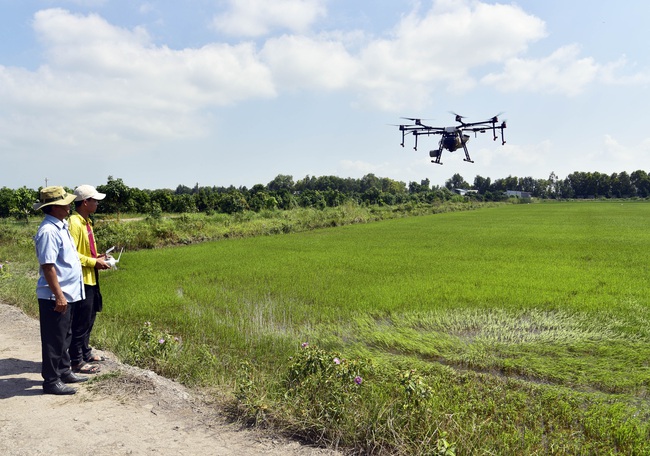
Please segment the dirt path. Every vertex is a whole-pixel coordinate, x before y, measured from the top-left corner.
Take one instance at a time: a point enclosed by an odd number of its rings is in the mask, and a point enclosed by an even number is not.
[[[40,341],[38,322],[28,317],[17,308],[0,303],[0,455],[8,456],[61,455],[77,456],[154,455],[199,455],[250,456],[254,455],[291,456],[335,456],[335,452],[307,447],[281,439],[275,439],[250,430],[241,430],[224,422],[209,405],[180,386],[149,371],[140,370],[111,361],[102,366],[102,373],[112,370],[121,370],[124,375],[112,380],[81,384],[78,394],[71,396],[42,395],[40,368]]]

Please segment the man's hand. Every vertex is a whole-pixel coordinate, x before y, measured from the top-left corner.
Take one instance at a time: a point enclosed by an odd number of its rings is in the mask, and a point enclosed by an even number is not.
[[[105,255],[102,259],[102,257],[97,258],[96,261],[95,268],[99,270],[101,270],[110,269],[110,265],[106,262],[105,257]]]
[[[67,311],[68,305],[66,298],[63,296],[59,297],[57,297],[56,302],[56,304],[54,310],[63,314]]]

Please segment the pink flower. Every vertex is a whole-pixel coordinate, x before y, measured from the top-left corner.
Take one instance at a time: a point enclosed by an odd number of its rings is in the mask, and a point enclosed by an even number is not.
[[[165,339],[161,338],[158,342],[160,343],[158,344],[163,344],[165,343]]]
[[[339,365],[341,362],[339,358],[337,357],[336,356],[333,360],[334,364],[335,364]]]
[[[354,380],[357,385],[360,385],[362,382],[363,381],[361,377],[360,376],[356,376]]]
[[[308,343],[307,342],[303,342],[301,345],[302,348],[306,348],[308,347]]]

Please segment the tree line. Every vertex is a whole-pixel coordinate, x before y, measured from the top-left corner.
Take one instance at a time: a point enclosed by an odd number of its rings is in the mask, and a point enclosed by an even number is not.
[[[563,199],[586,198],[647,198],[650,194],[650,178],[645,171],[639,170],[630,174],[622,172],[609,175],[597,172],[575,172],[561,180],[553,171],[547,179],[521,178],[513,176],[493,180],[477,175],[470,185],[460,174],[455,174],[441,186],[431,185],[429,179],[407,183],[368,174],[359,179],[333,176],[307,176],[296,181],[289,175],[279,175],[266,185],[256,184],[250,188],[244,187],[195,186],[191,188],[180,184],[175,190],[165,189],[148,190],[127,186],[122,179],[109,176],[106,184],[96,186],[97,190],[108,195],[99,208],[97,213],[142,213],[149,214],[202,212],[231,214],[244,211],[285,210],[300,207],[320,209],[339,206],[349,202],[372,205],[394,205],[410,203],[431,203],[451,200],[455,198],[483,201],[499,201],[507,198],[505,191],[519,191],[536,198]],[[12,217],[26,219],[35,214],[31,207],[38,198],[38,190],[22,187],[14,190],[3,186],[0,190],[0,217]],[[461,197],[454,191],[459,189],[470,190]]]

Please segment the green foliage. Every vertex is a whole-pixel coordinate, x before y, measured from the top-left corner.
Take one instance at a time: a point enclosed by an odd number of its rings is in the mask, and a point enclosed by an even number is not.
[[[38,199],[38,193],[26,187],[21,187],[14,192],[13,197],[12,205],[9,212],[13,216],[18,220],[21,220],[27,223],[29,222],[29,216],[34,214],[33,205]]]
[[[182,343],[180,338],[169,333],[155,328],[148,320],[142,326],[136,337],[129,345],[129,354],[124,361],[132,364],[153,370],[164,370],[167,364],[174,358],[178,357],[182,347]]]
[[[373,367],[367,362],[355,360],[347,360],[337,353],[329,353],[316,347],[312,347],[303,342],[303,350],[295,356],[288,368],[285,398],[289,400],[300,397],[302,402],[301,406],[304,413],[311,415],[306,420],[318,423],[320,427],[324,422],[328,429],[332,429],[346,417],[354,421],[354,414],[361,396],[359,391],[363,383],[363,377],[367,378]]]
[[[102,202],[100,208],[102,212],[107,212],[120,214],[123,212],[128,212],[130,208],[132,190],[125,184],[121,178],[113,178],[113,176],[108,176],[107,184],[97,186],[98,191],[106,194],[106,198]]]
[[[430,399],[433,393],[433,389],[428,385],[426,383],[423,377],[417,373],[416,369],[410,369],[400,373],[399,380],[400,384],[403,388],[407,398],[402,405],[402,406],[406,412],[419,409],[426,401]]]
[[[241,213],[248,209],[248,204],[244,196],[239,192],[234,190],[227,193],[221,197],[219,204],[220,213],[221,212],[228,214]]]
[[[420,184],[413,182],[406,183],[369,174],[360,179],[342,178],[335,176],[308,176],[295,182],[291,175],[279,175],[266,185],[256,184],[250,190],[245,187],[201,187],[197,184],[192,188],[180,184],[175,190],[165,189],[148,190],[128,187],[121,179],[109,176],[106,184],[97,186],[98,190],[107,194],[98,209],[98,215],[116,213],[119,220],[121,213],[157,215],[165,213],[184,214],[201,213],[211,215],[217,212],[228,214],[238,214],[249,210],[254,212],[280,210],[289,212],[297,207],[315,209],[334,208],[348,204],[355,204],[385,206],[429,204],[445,202],[499,202],[507,199],[506,190],[524,192],[537,199],[650,198],[650,178],[644,170],[638,170],[629,174],[624,172],[607,175],[596,172],[574,172],[561,181],[553,171],[547,179],[510,176],[493,180],[476,175],[472,186],[457,172],[441,187],[432,185],[428,179],[422,180]],[[0,217],[16,216],[23,219],[33,214],[30,206],[37,195],[36,191],[25,188],[14,190],[3,187],[0,191]],[[458,188],[475,190],[462,196],[456,194],[451,191]],[[531,202],[530,198],[522,198],[515,202]],[[25,193],[32,193],[33,197],[25,198]]]
[[[154,221],[158,221],[162,219],[163,214],[162,209],[159,203],[155,201],[151,203],[150,208],[148,215],[149,219]]]
[[[221,213],[192,214],[188,213],[171,217],[161,214],[156,203],[152,203],[146,216],[141,218],[118,220],[96,216],[95,233],[101,249],[115,245],[130,250],[157,248],[167,246],[192,244],[206,241],[302,232],[313,229],[362,223],[420,215],[457,211],[471,210],[495,204],[463,201],[461,197],[461,201],[408,204],[401,206],[361,206],[354,203],[348,203],[332,208],[326,207],[320,210],[309,207],[287,211],[264,209],[257,212],[239,210],[231,214]]]
[[[1,219],[0,224],[0,262],[3,266],[4,274],[0,275],[0,300],[6,303],[17,304],[29,312],[33,312],[37,307],[34,297],[35,279],[38,268],[34,252],[33,236],[36,232],[38,225],[31,221],[27,224],[9,219]]]
[[[422,420],[431,418],[428,409],[432,391],[414,371],[400,372],[387,366],[378,366],[370,360],[358,358],[347,359],[340,354],[303,343],[301,349],[290,357],[276,390],[266,385],[263,404],[259,402],[259,385],[254,381],[256,377],[248,362],[240,371],[239,387],[236,392],[238,415],[258,424],[271,424],[283,428],[286,433],[328,446],[350,448],[361,454],[421,454],[454,456],[456,446],[447,440],[447,434],[436,427],[436,423]],[[387,438],[390,434],[408,436],[398,446],[392,438]],[[386,401],[381,410],[375,409],[378,394]]]

